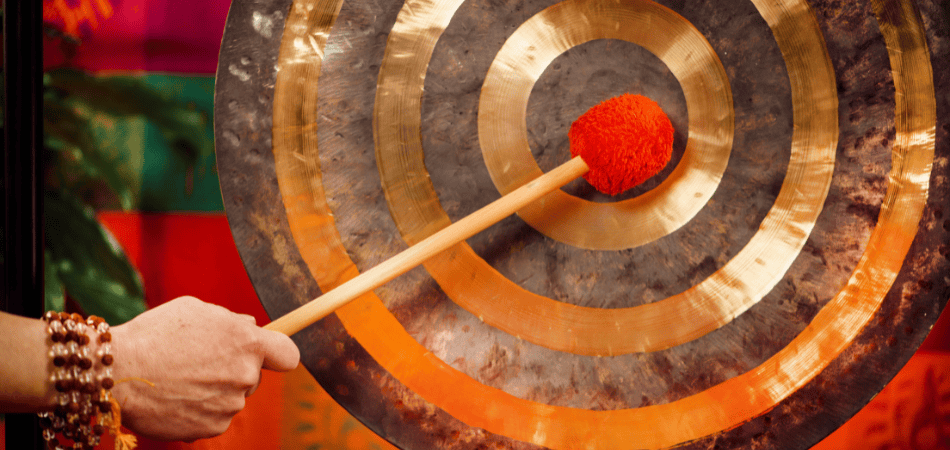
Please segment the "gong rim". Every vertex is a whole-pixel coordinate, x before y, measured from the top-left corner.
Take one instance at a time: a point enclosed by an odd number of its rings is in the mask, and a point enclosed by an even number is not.
[[[318,295],[320,290],[309,273],[287,218],[288,190],[278,187],[273,147],[288,137],[276,132],[269,137],[272,87],[280,80],[273,70],[282,29],[288,28],[284,15],[294,9],[288,2],[263,4],[250,2],[233,4],[222,49],[215,112],[219,167],[227,212],[239,250],[265,307],[273,318]],[[900,269],[879,310],[866,311],[868,321],[838,356],[828,361],[828,365],[808,383],[748,420],[734,421],[733,428],[699,436],[698,442],[678,442],[673,445],[704,445],[712,440],[741,448],[754,441],[769,447],[791,448],[815,443],[856,411],[893,376],[921,342],[947,300],[946,280],[930,280],[908,293],[907,285],[915,283],[915,272],[940,270],[924,260],[933,259],[933,249],[947,246],[946,223],[937,216],[948,197],[945,192],[930,192],[921,224],[929,232],[916,234]],[[492,427],[470,427],[438,407],[424,425],[405,414],[427,403],[372,359],[362,344],[352,337],[353,315],[349,327],[333,316],[293,337],[304,350],[304,363],[333,397],[373,429],[404,448],[452,447],[445,437],[457,432],[488,442],[499,442],[514,446],[528,445],[503,433],[474,432]],[[946,153],[946,127],[938,129],[937,149],[939,156]],[[341,373],[336,368],[357,360],[360,373]],[[935,73],[937,89],[946,88],[946,75]],[[904,302],[911,305],[912,312],[896,314]],[[945,175],[946,167],[936,167],[932,179]],[[399,399],[396,411],[388,412],[392,399]],[[314,171],[314,167],[293,167],[284,170]],[[842,387],[847,395],[828,393],[836,387]],[[821,398],[823,409],[809,403]],[[936,105],[938,111],[946,109],[946,102]],[[254,47],[253,57],[248,58],[248,46]],[[433,434],[433,423],[437,423],[439,432]],[[884,15],[886,24],[895,17]],[[240,74],[252,74],[245,81]],[[315,102],[305,96],[302,102]],[[894,11],[891,5],[883,11]]]

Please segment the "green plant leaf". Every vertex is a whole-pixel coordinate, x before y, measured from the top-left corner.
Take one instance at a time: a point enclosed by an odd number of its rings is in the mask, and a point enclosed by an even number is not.
[[[44,99],[44,146],[53,153],[49,166],[48,183],[60,188],[74,192],[96,191],[103,184],[113,192],[121,208],[128,211],[133,205],[136,187],[132,174],[133,170],[127,159],[120,156],[119,152],[102,143],[93,133],[93,124],[87,111],[82,105],[70,105],[58,100],[51,95],[46,95]]]
[[[178,101],[163,93],[152,88],[140,78],[123,76],[101,77],[95,76],[73,69],[58,69],[45,73],[44,78],[44,85],[65,99],[72,101],[79,101],[92,110],[115,116],[128,116],[135,115],[144,117],[156,125],[171,147],[192,163],[201,157],[214,151],[212,146],[202,138],[209,124],[209,119],[206,114]]]
[[[123,323],[145,311],[144,292],[141,278],[117,243],[96,219],[91,208],[84,207],[75,197],[66,191],[48,192],[44,196],[45,235],[46,247],[50,255],[50,265],[57,274],[69,296],[77,302],[86,313],[101,316],[114,326]]]
[[[44,283],[45,311],[64,311],[65,307],[65,298],[63,284],[59,277],[55,266],[51,261],[51,256],[49,251],[44,251]]]

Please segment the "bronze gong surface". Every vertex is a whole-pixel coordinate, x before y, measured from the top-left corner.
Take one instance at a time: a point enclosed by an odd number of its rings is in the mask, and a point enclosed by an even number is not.
[[[347,2],[335,0],[234,0],[227,22],[216,84],[215,119],[218,166],[224,200],[235,241],[263,305],[273,318],[288,312],[569,159],[567,129],[575,118],[599,101],[627,92],[646,95],[664,107],[675,128],[673,161],[658,176],[622,196],[606,197],[580,179],[294,335],[308,369],[333,398],[378,434],[405,449],[808,448],[842,424],[873,397],[914,353],[950,297],[950,219],[948,213],[950,2],[872,1],[735,0],[716,2],[586,0]]]

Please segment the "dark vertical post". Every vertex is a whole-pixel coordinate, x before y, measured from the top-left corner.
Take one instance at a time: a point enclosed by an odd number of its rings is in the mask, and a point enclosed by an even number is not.
[[[42,144],[41,88],[42,78],[42,0],[1,0],[3,4],[4,135],[3,139],[4,163],[3,285],[3,308],[10,313],[38,318],[43,312],[43,296],[42,153],[40,149]],[[6,416],[6,448],[41,449],[43,444],[36,414],[11,414]]]

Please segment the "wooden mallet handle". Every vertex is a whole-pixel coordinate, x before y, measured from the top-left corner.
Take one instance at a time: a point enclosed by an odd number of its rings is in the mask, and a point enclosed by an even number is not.
[[[382,285],[421,264],[430,258],[452,246],[467,239],[521,209],[537,199],[586,173],[590,168],[579,156],[567,162],[432,235],[345,283],[268,324],[263,328],[291,335],[321,319],[336,309],[365,293]]]

